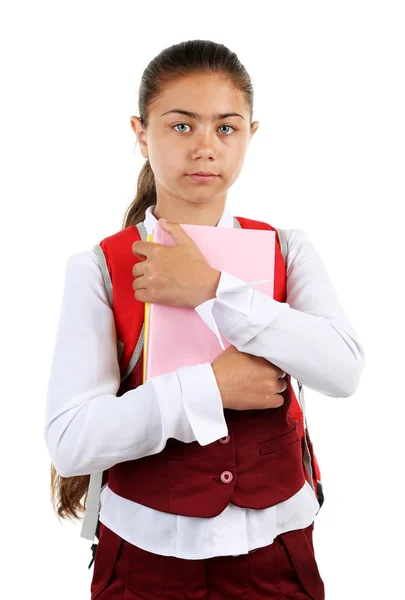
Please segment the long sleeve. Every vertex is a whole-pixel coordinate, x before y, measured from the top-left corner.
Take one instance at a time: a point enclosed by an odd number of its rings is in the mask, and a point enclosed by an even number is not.
[[[155,377],[144,384],[118,397],[120,375],[117,357],[117,341],[113,313],[109,305],[96,255],[92,249],[69,257],[66,266],[64,290],[48,384],[44,435],[49,454],[58,473],[65,477],[87,474],[107,469],[118,463],[161,452],[170,437],[187,443],[197,440],[202,446],[211,443],[228,433],[218,386],[210,363],[183,367],[174,372]]]
[[[317,251],[302,229],[286,230],[289,250],[287,264],[287,295],[285,303],[279,302],[228,273],[222,271],[215,297],[194,308],[214,332],[218,329],[225,338],[240,351],[265,358],[313,390],[332,397],[349,397],[355,392],[365,363],[365,354],[353,328],[341,305],[325,266]]]

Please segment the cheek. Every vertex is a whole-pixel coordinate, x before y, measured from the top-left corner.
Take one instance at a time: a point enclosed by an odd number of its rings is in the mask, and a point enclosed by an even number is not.
[[[182,166],[184,167],[184,158],[181,157],[179,152],[174,148],[172,144],[162,142],[162,143],[152,149],[149,149],[149,156],[151,164],[156,176],[161,180],[172,179],[176,177],[176,174],[181,173]]]
[[[221,165],[223,169],[224,175],[228,181],[233,183],[239,175],[242,169],[244,162],[245,158],[245,154],[237,150],[233,151],[229,148],[229,152],[224,154],[224,159]]]
[[[246,148],[238,148],[238,150],[235,154],[234,159],[234,167],[236,171],[240,172],[243,166],[246,156]]]

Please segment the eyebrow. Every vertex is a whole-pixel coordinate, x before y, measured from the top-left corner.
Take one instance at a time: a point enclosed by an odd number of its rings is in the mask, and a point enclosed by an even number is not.
[[[161,116],[163,116],[170,113],[176,113],[185,115],[198,120],[201,120],[201,116],[197,113],[180,109],[173,109],[162,114]],[[213,119],[219,120],[222,119],[229,117],[235,116],[240,117],[244,120],[244,117],[238,113],[218,113],[213,115],[212,114]]]

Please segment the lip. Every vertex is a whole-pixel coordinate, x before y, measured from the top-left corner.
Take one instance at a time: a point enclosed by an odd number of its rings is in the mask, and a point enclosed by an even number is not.
[[[217,175],[213,174],[206,175],[196,174],[189,174],[188,177],[189,177],[194,181],[198,182],[207,183],[212,181],[216,179]]]
[[[205,172],[201,171],[199,172],[195,172],[191,174],[188,175],[192,175],[207,176],[215,176],[217,175],[211,172]]]

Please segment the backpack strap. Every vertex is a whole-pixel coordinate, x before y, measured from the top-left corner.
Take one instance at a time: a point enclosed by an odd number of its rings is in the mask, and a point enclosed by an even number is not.
[[[80,537],[93,541],[99,527],[100,496],[103,478],[103,471],[90,474],[90,479],[86,502],[86,509],[82,524]],[[96,244],[93,249],[97,257],[110,307],[113,311],[113,288],[110,274],[104,252],[100,244]],[[138,361],[142,351],[144,343],[144,325],[142,328],[138,340],[128,366],[124,373],[121,376],[121,383],[130,375]],[[136,225],[142,240],[147,240],[147,232],[143,222],[141,222]],[[124,343],[117,339],[117,353],[118,363],[120,361],[124,347]],[[93,543],[93,559],[95,554],[95,546]]]
[[[312,459],[308,441],[309,435],[307,424],[305,409],[305,401],[303,385],[300,381],[297,380],[299,391],[298,401],[300,405],[303,414],[304,436],[304,447],[303,458],[304,466],[308,475],[310,484],[316,495],[319,496],[319,489],[322,490],[321,482],[317,481],[317,491],[314,487],[314,476],[312,466]],[[286,265],[287,265],[288,247],[288,242],[285,230],[276,227],[278,233],[281,251]]]
[[[311,441],[310,441],[305,411],[305,402],[303,386],[301,382],[297,380],[298,387],[299,389],[298,400],[302,413],[303,418],[304,436],[303,461],[306,472],[308,476],[309,482],[319,501],[320,495],[323,503],[322,485],[320,481],[317,481],[317,490],[315,490],[314,473],[312,466],[312,456],[310,450]],[[286,233],[284,229],[274,227],[278,234],[281,252],[286,266],[287,266],[288,250],[288,241]],[[242,227],[235,216],[234,219],[234,227]]]
[[[82,524],[80,536],[86,539],[93,541],[96,532],[99,514],[99,502],[102,483],[103,472],[90,474],[89,486],[86,501],[86,509]]]
[[[285,264],[287,264],[288,248],[288,243],[286,234],[284,229],[278,228],[274,228],[277,230],[280,244],[281,251],[284,259]]]

